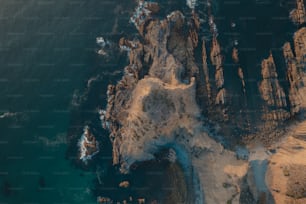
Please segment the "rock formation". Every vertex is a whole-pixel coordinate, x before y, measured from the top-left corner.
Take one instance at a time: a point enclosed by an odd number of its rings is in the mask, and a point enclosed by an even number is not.
[[[239,77],[241,81],[242,87],[244,94],[246,91],[246,83],[245,83],[243,70],[240,65],[239,62],[239,55],[238,50],[235,46],[232,51],[232,59],[234,63],[238,65],[238,69],[237,71],[238,77]]]
[[[242,86],[244,94],[246,91],[246,84],[244,79],[244,75],[243,71],[241,67],[239,67],[238,70],[238,75],[241,81]]]
[[[239,61],[238,50],[235,46],[232,51],[232,58],[234,62],[235,63],[239,63]]]
[[[290,17],[295,24],[302,24],[306,22],[306,14],[303,0],[296,0],[296,7],[295,9],[291,11],[290,16]]]
[[[286,98],[286,96],[278,80],[278,74],[277,74],[275,65],[274,60],[272,54],[270,54],[268,58],[263,60],[261,65],[262,69],[261,73],[263,78],[263,79],[259,87],[260,91],[262,97],[270,107],[276,108],[283,108],[287,107]]]
[[[293,54],[290,43],[288,43],[288,42],[284,44],[283,49],[283,54],[286,62],[287,68],[287,79],[289,82],[290,87],[289,92],[290,110],[292,115],[299,113],[300,109],[301,100],[302,100],[300,96],[299,89],[303,86],[301,74],[300,69],[298,69],[298,65],[294,55]]]
[[[127,181],[121,181],[123,182],[119,183],[119,187],[124,188],[128,188],[130,185],[131,184]]]
[[[215,24],[213,15],[209,15],[209,24],[211,32],[213,36],[210,54],[210,59],[212,64],[215,68],[215,81],[216,93],[215,104],[225,104],[226,91],[224,87],[224,82],[223,63],[223,57],[221,53],[221,47],[217,39],[218,33],[216,24]]]
[[[211,88],[209,72],[207,61],[207,57],[206,44],[204,39],[202,42],[202,56],[203,70],[206,86],[207,97],[208,99],[208,104],[212,104],[212,95],[211,91],[212,92]]]
[[[289,85],[288,91],[288,96],[286,96],[284,89],[279,82],[277,71],[274,61],[272,53],[270,55],[267,59],[263,60],[261,65],[262,69],[262,75],[263,79],[259,87],[260,92],[263,99],[266,103],[269,109],[265,111],[263,118],[270,120],[283,120],[295,115],[300,112],[300,106],[302,102],[302,95],[300,90],[304,87],[303,76],[304,78],[304,67],[305,61],[304,56],[306,52],[305,46],[306,32],[305,28],[302,28],[294,34],[294,54],[289,42],[285,43],[283,47],[283,55],[287,71],[286,72],[286,80]]]
[[[139,0],[138,6],[137,7],[133,15],[130,19],[131,22],[133,23],[140,33],[141,34],[143,34],[144,29],[143,27],[145,22],[149,20],[151,18],[151,14],[155,13],[159,11],[159,7],[157,3],[153,2],[148,2],[143,0]]]
[[[79,159],[86,163],[89,160],[95,155],[99,152],[99,144],[95,137],[90,130],[88,126],[85,126],[84,128],[84,132],[82,136],[79,141],[80,156]]]
[[[288,134],[290,136],[277,148],[279,148],[276,154],[271,157],[269,161],[268,170],[266,175],[267,183],[272,193],[276,203],[292,203],[301,204],[306,202],[306,173],[305,175],[306,162],[305,157],[306,153],[305,126],[305,122],[301,123],[301,124],[294,126]]]
[[[259,90],[262,98],[265,102],[267,106],[263,111],[263,119],[267,121],[270,124],[269,122],[273,122],[282,121],[288,119],[290,115],[287,110],[287,104],[286,95],[282,87],[279,82],[275,64],[272,53],[270,53],[269,57],[263,60],[261,64],[262,70],[261,72],[263,80],[261,82],[259,86]],[[273,127],[273,124],[268,126]]]
[[[299,65],[298,67],[303,69],[304,65],[306,59],[305,58],[306,46],[305,48],[306,42],[306,28],[304,27],[295,32],[294,37],[294,49],[296,57],[297,62]]]
[[[116,86],[110,85],[107,92],[108,98],[107,110],[100,112],[104,126],[109,128],[111,133],[110,137],[113,145],[113,163],[120,166],[121,172],[127,173],[131,165],[137,162],[154,159],[154,154],[164,147],[170,147],[180,154],[183,152],[190,157],[190,162],[177,158],[184,165],[193,165],[195,170],[186,174],[194,178],[194,185],[199,186],[199,191],[192,200],[186,200],[186,203],[197,203],[202,204],[204,198],[208,203],[215,202],[220,203],[239,199],[239,181],[246,171],[245,161],[237,161],[234,153],[223,149],[223,147],[210,138],[204,130],[200,119],[201,113],[196,101],[196,80],[199,70],[194,60],[194,49],[197,45],[197,37],[196,33],[199,25],[194,14],[187,35],[182,32],[186,25],[185,17],[180,12],[176,11],[169,14],[165,20],[152,19],[145,21],[143,25],[144,43],[136,46],[130,46],[130,64],[125,69],[131,68],[133,72],[125,71],[124,75]],[[221,51],[218,41],[214,38],[213,50],[211,52],[211,57],[216,67],[216,86],[218,90],[215,101],[221,104],[225,104],[225,93]],[[150,68],[142,78],[140,73],[145,63]],[[228,176],[236,174],[234,169],[241,169],[241,173],[231,180]],[[231,182],[231,187],[223,188],[221,184]],[[126,40],[121,40],[120,45],[129,45]],[[211,164],[218,161],[222,161],[215,166]],[[208,166],[203,166],[203,163],[212,163]],[[220,198],[220,194],[225,195]],[[225,166],[228,170],[224,171]]]
[[[212,64],[213,65],[215,66],[215,79],[217,91],[217,93],[215,101],[216,104],[225,104],[225,92],[224,83],[223,64],[223,58],[221,54],[221,50],[220,45],[217,39],[217,37],[214,37],[212,41],[212,46],[210,56]]]
[[[306,81],[305,74],[305,68],[306,58],[304,57],[306,52],[306,29],[305,27],[300,29],[294,34],[294,51],[296,59],[297,67],[297,73],[300,75],[301,79],[301,83],[298,83],[303,86],[299,88],[299,91],[300,95],[302,98],[300,107],[304,109],[305,109],[306,105],[305,96],[306,96],[305,91],[305,85]]]
[[[189,37],[178,36],[182,46],[187,44],[187,47],[178,49],[170,47],[167,42],[173,40],[169,36],[172,30],[180,30],[184,22],[184,18],[180,12],[173,12],[166,20],[162,21],[156,20],[150,21],[145,29],[146,33],[145,37],[149,43],[144,45],[144,55],[142,50],[136,50],[132,48],[130,56],[134,56],[130,58],[131,66],[135,66],[134,58],[141,60],[143,56],[150,56],[152,62],[147,76],[139,81],[134,75],[125,74],[121,81],[117,85],[115,89],[115,95],[110,95],[110,99],[115,98],[115,104],[111,103],[106,113],[106,119],[110,124],[110,128],[113,134],[113,152],[114,164],[121,163],[123,172],[128,170],[129,166],[136,161],[141,161],[153,158],[154,149],[157,141],[161,145],[172,142],[179,129],[188,131],[193,131],[189,123],[186,118],[191,119],[199,117],[199,110],[195,102],[195,82],[194,78],[187,76],[197,68],[187,55],[191,54],[190,51],[193,47]],[[184,67],[181,62],[184,62],[191,65],[189,70]],[[166,48],[168,45],[174,54],[169,53]],[[164,136],[163,140],[157,140],[159,136]],[[114,88],[110,86],[110,94]],[[139,144],[135,146],[135,141]],[[186,75],[185,79],[181,78]]]
[[[259,100],[255,102],[259,109],[250,109],[246,104],[248,81],[240,64],[238,48],[234,47],[229,54],[236,78],[231,80],[241,84],[242,90],[232,90],[226,86],[227,79],[224,73],[224,52],[218,39],[218,30],[211,11],[208,12],[207,21],[212,38],[199,40],[199,31],[201,26],[199,17],[194,9],[194,1],[188,1],[192,10],[191,17],[187,18],[179,11],[172,12],[163,20],[155,18],[150,14],[158,11],[159,6],[152,2],[140,1],[136,11],[131,20],[139,31],[141,39],[137,40],[120,39],[119,46],[129,51],[129,65],[124,68],[124,74],[121,80],[115,85],[109,85],[107,93],[108,101],[106,110],[100,112],[103,127],[109,129],[113,150],[113,164],[120,166],[121,173],[128,173],[130,168],[134,163],[154,159],[154,155],[159,152],[161,148],[171,148],[175,153],[175,159],[188,169],[185,173],[187,178],[191,178],[196,190],[194,198],[188,200],[184,203],[238,203],[241,198],[246,191],[251,193],[255,202],[270,202],[276,195],[268,193],[275,181],[271,181],[268,188],[263,178],[266,174],[265,169],[269,156],[259,163],[260,156],[254,156],[249,159],[240,160],[233,151],[224,149],[222,145],[215,140],[217,136],[210,134],[204,126],[204,121],[209,121],[222,131],[226,132],[232,140],[236,139],[244,133],[264,143],[269,139],[268,145],[275,142],[275,138],[271,139],[268,134],[273,134],[279,137],[286,131],[277,128],[284,124],[284,121],[300,113],[306,106],[303,97],[306,91],[303,86],[306,48],[306,28],[302,28],[294,34],[294,51],[289,43],[285,43],[283,47],[283,57],[286,67],[286,79],[280,79],[279,74],[281,69],[276,66],[272,52],[269,57],[261,62],[261,78],[258,86],[260,96],[256,96]],[[200,69],[196,62],[194,53],[197,48],[202,49],[201,58],[202,63]],[[247,122],[246,117],[255,116],[252,132],[244,126]],[[238,93],[236,100],[239,107],[231,108],[235,95],[231,93]],[[300,190],[289,193],[301,195]],[[236,113],[229,116],[228,109]],[[291,15],[300,22],[302,18]],[[178,156],[182,154],[187,155],[183,159]],[[210,114],[203,117],[205,110]],[[300,6],[297,12],[304,8]],[[198,47],[200,40],[202,47]],[[199,93],[204,94],[202,98]]]

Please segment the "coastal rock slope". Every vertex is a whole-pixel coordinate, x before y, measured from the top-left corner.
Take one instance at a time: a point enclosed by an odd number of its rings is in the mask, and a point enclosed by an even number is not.
[[[128,51],[130,64],[125,67],[122,79],[115,85],[109,85],[107,93],[108,101],[106,111],[100,111],[103,126],[109,130],[113,149],[113,164],[120,166],[121,173],[128,173],[131,166],[136,163],[153,159],[160,150],[170,148],[175,150],[179,161],[185,169],[186,178],[193,180],[194,196],[183,202],[192,204],[215,203],[288,203],[292,202],[303,203],[305,199],[305,180],[302,173],[299,185],[294,177],[288,176],[285,169],[285,177],[280,176],[285,168],[294,175],[299,166],[304,169],[306,163],[300,158],[306,157],[304,141],[286,133],[288,120],[304,114],[306,106],[305,74],[306,28],[300,28],[293,37],[293,43],[285,42],[282,51],[282,59],[285,66],[285,71],[278,67],[272,52],[263,54],[268,57],[262,60],[258,74],[260,78],[255,88],[258,94],[248,93],[254,88],[245,72],[248,68],[240,65],[239,47],[235,44],[230,50],[230,63],[225,63],[222,45],[218,38],[219,34],[211,8],[212,2],[208,0],[206,21],[210,38],[200,37],[201,21],[193,5],[191,14],[188,18],[178,11],[173,12],[161,20],[153,15],[160,9],[157,3],[140,1],[131,19],[139,33],[141,38],[136,40],[120,39],[119,46]],[[290,14],[296,24],[304,24],[305,10],[301,1],[297,1],[298,8]],[[225,148],[221,145],[222,139],[235,144],[244,142],[245,149]],[[225,66],[233,66],[234,74],[225,75]],[[213,124],[214,135],[210,131],[209,124]],[[291,156],[297,158],[291,162],[288,161]],[[275,152],[274,156],[270,151],[273,146]],[[231,84],[238,84],[239,89]],[[250,94],[255,95],[249,99]],[[257,142],[261,147],[257,147]]]
[[[170,147],[176,150],[178,155],[186,154],[188,158],[184,160],[179,158],[181,163],[194,168],[192,175],[194,179],[194,184],[198,190],[194,198],[185,202],[202,204],[205,200],[209,203],[222,203],[232,200],[236,204],[239,199],[241,177],[245,175],[247,168],[246,162],[237,160],[234,153],[223,149],[223,147],[208,136],[201,120],[201,112],[196,101],[196,77],[198,73],[198,68],[194,62],[193,51],[197,41],[196,32],[196,23],[188,28],[186,20],[182,13],[176,11],[167,16],[165,20],[149,19],[137,27],[143,27],[145,43],[136,42],[130,43],[126,40],[119,41],[131,47],[130,56],[130,63],[125,69],[125,74],[121,80],[116,86],[110,85],[108,91],[108,103],[107,110],[101,113],[104,125],[110,129],[113,146],[113,164],[120,164],[122,173],[127,173],[131,165],[137,162],[153,159],[155,154],[162,148]],[[225,183],[229,183],[227,188],[222,187]],[[191,19],[196,22],[196,15]],[[187,28],[191,32],[184,32]]]
[[[109,102],[107,111],[105,115],[106,120],[109,125],[112,132],[113,142],[113,152],[114,164],[120,163],[124,169],[122,171],[128,170],[129,166],[137,161],[141,161],[153,158],[153,154],[156,153],[156,146],[174,142],[175,138],[183,132],[187,135],[194,135],[195,127],[200,116],[200,112],[195,100],[195,78],[191,75],[197,68],[187,55],[191,55],[193,47],[189,36],[176,36],[178,44],[181,48],[175,53],[178,57],[168,51],[168,41],[171,41],[171,32],[180,30],[184,24],[184,16],[179,12],[173,12],[167,19],[162,21],[156,20],[149,21],[145,29],[146,33],[145,38],[148,44],[137,44],[136,49],[132,49],[130,56],[130,65],[126,67],[127,73],[118,84],[116,87],[109,86]],[[146,63],[150,67],[146,75],[142,78],[139,77],[143,71],[142,63]],[[189,143],[194,143],[193,139],[190,137]],[[134,74],[129,74],[132,72],[137,72]]]

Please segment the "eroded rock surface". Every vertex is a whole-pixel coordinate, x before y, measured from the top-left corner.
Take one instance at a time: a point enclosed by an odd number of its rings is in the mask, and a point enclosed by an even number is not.
[[[286,66],[285,79],[280,79],[281,71],[274,61],[273,52],[261,62],[261,70],[257,71],[262,75],[256,87],[257,95],[254,102],[256,109],[251,109],[247,102],[247,97],[249,85],[248,76],[244,74],[245,67],[240,66],[239,49],[235,46],[231,48],[230,58],[234,68],[232,72],[236,78],[230,79],[225,76],[224,52],[218,38],[218,29],[208,3],[207,21],[211,39],[198,38],[201,25],[199,17],[193,9],[191,17],[187,18],[179,11],[173,12],[162,20],[150,16],[160,8],[154,3],[140,1],[132,20],[141,35],[141,39],[132,41],[124,38],[120,40],[119,45],[129,50],[129,58],[130,64],[124,68],[124,74],[121,80],[115,85],[109,85],[107,93],[108,103],[106,111],[101,111],[101,117],[104,127],[109,129],[113,148],[113,165],[119,165],[122,173],[128,173],[130,168],[134,163],[154,159],[154,155],[162,148],[172,148],[179,155],[183,153],[187,156],[182,159],[178,156],[177,161],[187,166],[186,177],[192,180],[195,190],[195,197],[186,199],[184,203],[240,203],[242,199],[252,202],[281,203],[285,198],[274,193],[275,180],[266,181],[265,175],[279,175],[270,162],[278,159],[283,162],[278,156],[282,154],[280,149],[272,158],[265,148],[282,139],[286,132],[284,126],[288,120],[301,113],[306,107],[303,97],[306,93],[304,86],[305,78],[304,74],[306,47],[306,29],[302,28],[296,32],[293,39],[294,47],[288,42],[283,45],[283,59]],[[247,136],[245,142],[249,144],[255,141],[265,145],[261,150],[255,149],[252,157],[242,160],[237,157],[235,152],[224,148],[216,139],[216,135],[210,133],[206,127],[207,120],[213,124],[217,133],[228,136],[229,140],[238,141],[242,134]],[[289,180],[286,190],[280,190],[286,194],[302,198],[303,192],[299,186],[295,184],[294,180]],[[194,51],[201,48],[201,67],[196,61]],[[227,80],[238,82],[239,88],[226,84]],[[286,149],[286,146],[280,143],[282,149]],[[297,170],[289,166],[293,173]],[[301,18],[293,17],[300,22]],[[298,152],[289,153],[293,156]],[[250,198],[243,196],[250,194]],[[305,152],[300,153],[306,157]]]
[[[122,173],[127,173],[130,166],[136,162],[153,159],[155,154],[162,147],[172,146],[178,152],[182,151],[190,157],[187,161],[179,161],[194,167],[194,185],[198,186],[196,196],[185,203],[203,203],[205,198],[208,203],[212,202],[221,203],[231,200],[239,200],[239,183],[246,170],[244,161],[237,161],[234,153],[223,149],[221,145],[209,138],[203,128],[203,124],[200,118],[201,111],[196,102],[196,78],[200,70],[194,61],[193,52],[198,43],[197,34],[199,23],[196,15],[193,15],[188,33],[183,32],[187,25],[185,17],[180,12],[176,11],[167,16],[165,20],[150,19],[144,22],[144,35],[145,43],[130,43],[123,38],[119,43],[130,48],[130,64],[125,69],[125,74],[120,82],[116,86],[110,85],[108,89],[108,104],[106,112],[101,112],[105,127],[110,128],[113,147],[113,164],[120,164]],[[225,104],[225,92],[223,88],[222,56],[220,54],[220,46],[215,38],[211,56],[216,67],[216,84],[217,90],[216,103]],[[242,169],[240,174],[229,180],[229,175],[236,175],[235,168]],[[140,77],[145,66],[149,67],[144,76]],[[231,183],[228,188],[222,187],[223,183]],[[203,166],[204,163],[210,163],[211,165]],[[230,163],[237,165],[231,167]],[[206,187],[202,188],[205,182]]]
[[[266,175],[267,182],[275,199],[275,203],[286,203],[290,204],[292,203],[301,204],[306,202],[306,173],[305,175],[306,162],[305,158],[306,152],[306,142],[299,137],[293,137],[297,132],[305,130],[305,124],[301,124],[296,127],[296,131],[281,144],[279,149],[277,153],[271,157],[269,164],[268,171]]]
[[[303,0],[296,0],[296,7],[295,9],[291,11],[290,16],[290,17],[295,24],[302,24],[306,22],[306,14]]]
[[[266,112],[268,113],[264,113],[263,117],[267,120],[283,120],[288,119],[289,115],[285,109],[287,106],[286,96],[284,91],[282,87],[279,82],[277,73],[276,68],[272,54],[270,54],[270,55],[267,59],[263,60],[261,65],[262,69],[261,73],[263,78],[262,82],[260,84],[259,88],[261,95],[263,99],[271,110]]]
[[[189,135],[193,135],[195,122],[200,115],[200,112],[195,101],[195,80],[192,76],[196,73],[198,69],[192,59],[192,54],[193,47],[191,37],[177,34],[181,30],[185,20],[183,16],[180,12],[174,12],[166,19],[162,21],[156,20],[147,21],[145,38],[147,42],[146,44],[137,44],[131,48],[130,59],[130,65],[125,68],[126,72],[122,79],[115,87],[110,84],[108,92],[108,106],[105,117],[112,133],[113,143],[113,152],[114,164],[120,163],[125,170],[136,161],[141,161],[153,158],[153,155],[156,151],[156,145],[163,145],[173,142],[177,136],[182,131]],[[146,76],[140,80],[139,75],[144,63],[148,63],[149,70]],[[122,40],[127,47],[132,43]],[[176,47],[172,47],[172,41],[175,42]]]

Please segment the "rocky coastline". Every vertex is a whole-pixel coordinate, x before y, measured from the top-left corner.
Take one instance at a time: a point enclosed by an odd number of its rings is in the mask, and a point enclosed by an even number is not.
[[[184,154],[187,158],[178,158],[179,162],[191,168],[184,175],[185,179],[191,179],[195,189],[192,197],[187,196],[183,203],[241,203],[243,199],[251,203],[281,203],[285,201],[300,203],[305,202],[304,177],[301,185],[295,185],[288,181],[288,176],[280,177],[280,182],[286,179],[287,191],[277,188],[278,181],[269,178],[278,174],[279,169],[287,165],[295,174],[298,170],[286,163],[281,155],[282,149],[294,148],[285,146],[286,140],[292,143],[289,122],[305,112],[305,75],[306,29],[301,27],[293,36],[293,43],[285,42],[282,49],[283,59],[286,66],[285,80],[280,78],[280,70],[275,62],[273,52],[266,53],[267,58],[261,61],[261,78],[258,82],[258,112],[251,111],[247,105],[238,108],[232,105],[236,101],[245,101],[248,94],[248,83],[245,68],[240,65],[239,46],[233,45],[230,55],[240,89],[235,91],[228,86],[224,72],[224,53],[209,0],[206,6],[208,11],[207,22],[212,39],[199,38],[201,25],[201,21],[195,9],[195,2],[188,3],[192,9],[190,17],[186,17],[179,11],[172,12],[162,20],[155,18],[152,14],[158,12],[160,8],[157,3],[140,1],[131,20],[142,38],[136,40],[120,39],[119,46],[128,50],[130,64],[125,67],[122,79],[115,85],[109,85],[107,93],[108,100],[106,111],[99,111],[103,127],[109,130],[113,149],[113,164],[120,166],[121,173],[128,174],[133,164],[155,159],[155,155],[163,148],[172,148],[177,155]],[[232,139],[240,138],[249,155],[241,157],[236,149],[224,148],[205,126],[206,122],[212,123],[221,130],[217,134],[223,134]],[[297,8],[290,15],[294,23],[303,24],[305,17],[304,3],[297,0]],[[200,46],[202,65],[196,62],[195,53]],[[237,127],[239,135],[233,135],[233,127]],[[285,154],[293,156],[298,153],[289,151]],[[297,152],[304,156],[303,148]],[[299,159],[296,164],[305,165]],[[281,167],[272,165],[279,162]],[[252,118],[253,127],[248,118]],[[277,148],[276,153],[270,153]],[[297,141],[302,145],[302,141]]]

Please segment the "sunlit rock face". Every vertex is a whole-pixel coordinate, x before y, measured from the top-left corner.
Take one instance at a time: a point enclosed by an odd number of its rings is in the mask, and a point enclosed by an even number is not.
[[[267,183],[274,197],[276,203],[294,203],[301,204],[306,202],[306,173],[305,175],[306,162],[305,158],[306,152],[306,143],[305,138],[301,137],[299,134],[305,135],[305,122],[296,126],[292,132],[290,137],[286,138],[286,141],[279,147],[279,151],[274,155],[270,159],[268,170],[266,175]]]
[[[97,142],[95,137],[90,130],[91,129],[87,126],[84,127],[84,132],[80,139],[79,140],[78,144],[80,152],[80,156],[79,159],[86,163],[87,163],[87,161],[92,159],[92,157],[96,155],[99,151],[99,144],[98,140]]]
[[[123,121],[121,131],[121,138],[116,138],[114,142],[120,141],[120,146],[117,150],[121,156],[120,160],[123,164],[128,166],[136,161],[141,161],[153,158],[153,153],[157,153],[158,146],[162,146],[184,138],[184,134],[187,140],[188,137],[191,143],[193,139],[192,136],[195,135],[195,128],[197,124],[197,116],[199,116],[199,110],[195,102],[194,97],[195,90],[194,79],[190,85],[183,84],[174,86],[165,84],[159,79],[149,77],[140,81],[139,81],[132,95],[133,99],[129,111],[127,118]],[[182,143],[188,143],[185,139]]]
[[[124,39],[120,40],[120,45],[130,46],[130,63],[125,69],[125,74],[115,87],[110,85],[108,89],[108,104],[106,112],[100,111],[104,126],[109,128],[113,145],[113,164],[120,164],[122,173],[128,173],[130,167],[133,163],[153,159],[155,154],[162,148],[171,147],[177,151],[177,155],[188,155],[183,157],[178,156],[178,161],[186,167],[193,166],[194,170],[185,173],[188,178],[193,178],[191,182],[194,186],[194,197],[188,199],[184,203],[203,203],[205,198],[208,203],[213,202],[221,203],[229,200],[239,200],[239,196],[234,199],[232,195],[240,195],[236,188],[241,184],[240,178],[246,174],[247,168],[245,161],[238,161],[234,153],[223,149],[221,145],[210,138],[206,132],[201,119],[201,111],[197,103],[197,78],[199,74],[199,69],[194,60],[194,49],[198,43],[197,31],[199,27],[199,20],[195,13],[189,23],[188,23],[181,12],[175,11],[168,15],[166,19],[160,20],[150,18],[142,25],[138,25],[143,32],[144,44],[138,41],[130,42]],[[217,46],[212,57],[216,59],[218,88],[223,88],[222,61],[220,55],[220,47]],[[224,91],[220,89],[217,101],[224,103]],[[236,170],[240,170],[235,179],[229,179],[228,175],[236,175]],[[223,183],[232,183],[226,188],[222,187]],[[231,167],[230,163],[236,165]],[[212,164],[221,161],[216,165]]]
[[[179,156],[182,152],[188,156],[183,159],[178,156],[178,161],[192,168],[192,175],[195,192],[195,197],[185,203],[239,203],[243,200],[248,203],[264,202],[269,203],[275,202],[275,195],[272,191],[271,185],[275,185],[275,179],[269,183],[265,180],[267,168],[273,174],[274,170],[268,162],[271,156],[268,149],[281,144],[276,142],[288,136],[285,128],[289,120],[301,113],[305,108],[305,90],[304,86],[305,76],[304,71],[306,47],[306,31],[304,27],[298,30],[293,37],[293,45],[288,42],[284,42],[281,59],[286,66],[283,74],[277,64],[273,52],[264,53],[258,71],[257,85],[251,89],[249,79],[253,77],[245,74],[252,68],[243,67],[240,63],[241,59],[239,47],[234,43],[229,52],[230,59],[226,65],[217,27],[211,8],[211,1],[207,3],[207,19],[206,23],[210,33],[210,38],[199,38],[201,22],[197,14],[193,9],[191,17],[187,18],[179,11],[174,11],[162,20],[152,17],[152,8],[159,8],[156,4],[140,1],[132,20],[139,32],[142,39],[135,40],[121,39],[119,45],[129,51],[129,58],[130,64],[125,67],[122,79],[115,85],[109,85],[107,93],[108,103],[106,111],[100,111],[103,126],[109,129],[113,148],[113,165],[119,165],[122,173],[128,173],[133,163],[154,159],[154,154],[159,152],[161,148],[170,147],[174,149]],[[251,156],[242,159],[232,150],[225,149],[220,143],[220,138],[227,138],[228,142],[243,144],[251,151]],[[218,137],[208,132],[208,123],[213,125],[214,131],[222,136]],[[225,68],[229,63],[234,74],[227,76]],[[196,61],[195,49],[200,49],[200,60]],[[248,104],[252,95],[252,101],[252,106]],[[239,85],[234,86],[229,81]],[[259,143],[260,147],[255,146]]]
[[[185,24],[184,16],[179,12],[173,12],[164,21],[152,20],[148,22],[145,30],[146,35],[144,37],[148,43],[139,46],[141,50],[134,49],[130,54],[131,62],[130,67],[138,67],[139,71],[143,68],[135,62],[147,63],[150,67],[146,76],[141,79],[137,77],[140,74],[132,75],[126,74],[122,79],[127,85],[123,87],[117,85],[114,92],[109,98],[115,98],[114,104],[109,105],[115,112],[108,111],[106,115],[113,131],[114,137],[113,145],[114,163],[121,163],[124,171],[128,170],[129,166],[137,161],[141,161],[153,158],[153,154],[157,152],[159,147],[169,144],[181,139],[183,143],[192,143],[192,137],[198,128],[199,124],[200,111],[195,100],[196,98],[196,84],[194,76],[198,68],[195,64],[188,56],[193,54],[192,52],[193,48],[191,38],[187,35],[179,34]],[[168,47],[173,47],[169,42],[170,40],[182,49],[173,49],[174,54],[168,51]],[[118,109],[120,110],[114,121],[110,120],[116,114]],[[115,103],[123,97],[124,103]],[[185,134],[186,140],[181,137]],[[128,99],[124,98],[129,93]],[[120,127],[115,125],[120,123]],[[175,32],[175,36],[171,34]],[[173,38],[177,38],[176,42]]]
[[[291,11],[290,13],[290,17],[295,24],[302,24],[306,22],[306,17],[305,13],[306,14],[303,0],[296,0],[296,8]]]

